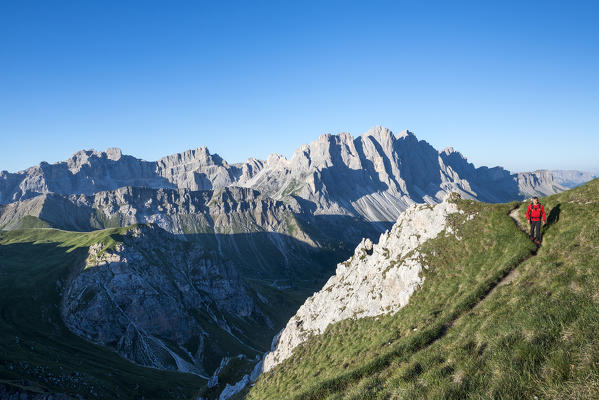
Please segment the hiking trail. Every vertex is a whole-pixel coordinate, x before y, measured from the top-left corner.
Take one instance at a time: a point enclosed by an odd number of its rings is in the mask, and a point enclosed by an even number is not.
[[[514,221],[520,230],[524,231],[523,232],[528,234],[528,230],[526,226],[523,224],[519,218],[518,213],[520,206],[518,205],[509,212],[509,215]]]
[[[519,274],[517,267],[528,258],[536,256],[539,247],[537,244],[537,250],[533,251],[530,256],[523,260],[519,263],[506,275],[489,291],[485,298],[489,296],[498,287],[511,283]],[[513,220],[517,227],[528,236],[528,230],[526,226],[522,223],[519,217],[518,212],[520,208],[519,204],[508,213],[509,217]]]

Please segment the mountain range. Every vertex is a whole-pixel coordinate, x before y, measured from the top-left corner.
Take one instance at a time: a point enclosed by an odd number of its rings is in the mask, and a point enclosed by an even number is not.
[[[276,335],[312,293],[319,291],[335,272],[336,264],[352,255],[357,244],[372,249],[371,240],[388,231],[399,218],[410,218],[404,211],[422,203],[431,206],[442,202],[451,192],[464,199],[496,203],[554,194],[592,177],[579,172],[542,170],[514,174],[500,167],[476,167],[452,147],[439,151],[407,130],[397,136],[384,127],[376,127],[356,138],[347,133],[322,135],[315,141],[296,150],[290,160],[275,154],[264,160],[250,159],[243,163],[230,164],[204,147],[146,162],[115,149],[79,151],[63,163],[45,163],[14,173],[0,172],[0,222],[5,260],[14,260],[14,274],[20,273],[19,264],[35,265],[40,248],[26,244],[39,242],[55,246],[52,258],[69,267],[55,277],[48,288],[60,301],[50,329],[65,329],[91,345],[105,346],[136,365],[193,375],[203,381],[202,397],[213,398],[231,389],[231,385],[254,369]],[[27,375],[31,381],[46,382],[44,373],[31,373],[26,356],[13,372]],[[58,355],[65,349],[36,336],[31,346],[43,345]],[[98,390],[100,372],[89,370],[86,379]],[[418,242],[397,251],[407,254]],[[63,365],[78,362],[66,356]],[[119,383],[102,381],[108,388]],[[397,307],[392,301],[384,307]]]
[[[500,167],[475,167],[460,153],[450,148],[439,151],[407,130],[396,136],[385,127],[376,127],[356,138],[347,133],[322,135],[315,142],[299,147],[289,160],[279,155],[273,154],[266,160],[249,159],[245,163],[229,164],[216,154],[212,154],[204,147],[165,157],[155,162],[150,162],[122,154],[119,149],[111,148],[103,152],[90,150],[77,152],[66,161],[53,164],[43,163],[16,173],[0,172],[0,204],[20,202],[42,195],[95,195],[128,186],[155,189],[177,189],[191,192],[220,189],[233,186],[251,188],[275,200],[299,199],[304,209],[315,214],[351,215],[371,221],[392,221],[411,204],[422,202],[433,203],[441,201],[449,192],[458,192],[464,197],[490,202],[500,202],[537,194],[546,195],[566,189],[553,178],[565,175],[544,170],[513,174]]]

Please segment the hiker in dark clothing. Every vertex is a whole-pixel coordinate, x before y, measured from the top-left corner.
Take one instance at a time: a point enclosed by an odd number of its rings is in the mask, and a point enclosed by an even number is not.
[[[544,226],[546,223],[546,216],[544,208],[542,204],[540,204],[537,197],[533,197],[532,202],[527,208],[526,217],[530,225],[530,232],[529,236],[531,240],[535,241],[536,245],[540,245],[541,241],[541,219]]]

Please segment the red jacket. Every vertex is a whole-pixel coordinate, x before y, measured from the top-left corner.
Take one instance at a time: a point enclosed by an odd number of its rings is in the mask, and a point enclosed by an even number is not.
[[[532,203],[528,206],[527,210],[526,215],[527,220],[532,221],[540,221],[542,216],[543,221],[546,221],[546,217],[544,208],[542,204],[538,203],[534,206]]]

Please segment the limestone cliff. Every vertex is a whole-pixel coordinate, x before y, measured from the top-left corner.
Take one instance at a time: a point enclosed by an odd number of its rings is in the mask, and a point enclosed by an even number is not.
[[[355,138],[348,133],[322,135],[315,142],[300,146],[289,160],[279,155],[272,155],[266,160],[249,159],[244,163],[230,164],[204,147],[168,156],[154,162],[146,161],[122,154],[120,150],[112,148],[102,152],[90,150],[80,151],[67,160],[54,164],[43,163],[16,173],[0,172],[0,205],[51,193],[66,195],[92,195],[104,191],[112,191],[124,186],[160,189],[186,189],[192,191],[211,190],[234,186],[252,188],[276,200],[286,200],[294,196],[303,201],[318,214],[351,215],[373,221],[394,221],[402,210],[415,203],[435,203],[451,192],[459,192],[463,197],[492,202],[509,201],[536,194],[544,195],[563,190],[562,186],[553,181],[551,171],[512,174],[500,167],[475,167],[450,147],[440,152],[407,130],[397,135],[383,127],[376,127]]]
[[[421,270],[428,267],[421,263],[418,250],[420,245],[444,231],[448,234],[452,234],[451,227],[447,226],[447,218],[450,214],[460,212],[454,202],[449,198],[434,207],[426,205],[412,205],[399,218],[391,230],[382,234],[377,244],[365,239],[357,247],[352,257],[346,261],[338,264],[336,272],[319,291],[306,300],[276,339],[272,351],[265,357],[263,368],[266,372],[292,355],[293,349],[313,335],[322,334],[329,325],[344,319],[368,317],[395,312],[408,303],[410,297],[423,281]]]
[[[209,359],[229,342],[233,342],[227,350],[236,350],[241,353],[254,353],[252,339],[247,337],[239,320],[249,324],[272,324],[260,310],[244,284],[233,262],[223,259],[214,251],[204,248],[197,242],[190,243],[176,239],[157,227],[140,225],[130,230],[114,246],[98,243],[90,247],[88,257],[82,268],[68,283],[63,296],[63,319],[72,331],[93,341],[114,348],[123,356],[139,364],[162,369],[171,369],[203,375],[210,375],[216,360]]]

